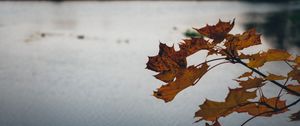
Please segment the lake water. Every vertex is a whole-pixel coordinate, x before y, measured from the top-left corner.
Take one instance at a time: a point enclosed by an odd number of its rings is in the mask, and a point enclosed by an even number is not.
[[[0,126],[174,126],[205,125],[201,123],[193,124],[193,117],[199,106],[206,98],[214,100],[222,100],[226,96],[228,87],[236,87],[237,83],[231,81],[246,70],[240,66],[230,65],[221,66],[209,72],[197,85],[182,92],[171,103],[166,103],[152,96],[152,91],[164,84],[151,76],[155,73],[145,69],[148,56],[157,55],[159,41],[172,45],[179,42],[184,38],[183,34],[187,29],[203,27],[206,23],[214,24],[220,19],[227,21],[235,19],[237,24],[231,33],[241,33],[250,25],[260,26],[259,23],[265,23],[269,15],[284,12],[291,14],[300,8],[300,4],[285,4],[226,2],[0,2],[0,114]],[[295,54],[299,54],[299,41],[282,43],[272,35],[261,36],[264,44],[252,50],[265,49],[274,47],[285,48]],[[270,118],[258,118],[249,123],[249,125],[270,125],[277,126],[288,125],[297,126],[300,122],[288,122],[289,113]],[[225,126],[234,125],[239,125],[251,116],[244,114],[233,114],[220,120]],[[189,64],[202,62],[204,56],[201,52],[189,58]],[[273,70],[274,66],[270,65],[266,70],[272,69],[274,73],[280,73],[289,67],[283,66],[277,67]],[[291,28],[291,24],[283,24],[284,28]],[[295,111],[300,109],[299,105],[290,109]],[[293,36],[284,36],[290,40],[294,40]],[[279,91],[277,87],[272,87],[275,91]],[[291,100],[296,100],[292,96]]]

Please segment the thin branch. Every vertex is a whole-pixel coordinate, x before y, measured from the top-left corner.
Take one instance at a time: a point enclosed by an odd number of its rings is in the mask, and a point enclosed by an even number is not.
[[[277,99],[275,104],[275,108],[277,108],[277,104],[279,100],[281,94],[283,90],[283,88],[281,88],[277,96]],[[289,78],[288,76],[283,86],[286,86],[287,83],[289,79]]]
[[[297,104],[299,101],[300,103],[300,97],[299,99],[288,105],[282,108],[274,110],[275,111],[267,111],[256,115],[252,117],[247,120],[242,124],[240,125],[243,126],[250,121],[255,118],[261,115],[275,112],[281,111],[290,107]]]
[[[290,67],[293,69],[295,68],[289,63],[285,60],[284,62]]]
[[[284,89],[293,94],[297,96],[300,96],[300,93],[297,92],[288,88],[287,87],[282,85],[276,81],[272,80],[267,80],[278,86]],[[253,71],[258,74],[265,78],[266,77],[268,77],[266,75],[255,69],[251,67],[250,67],[244,62],[237,58],[236,59],[235,58],[236,62],[241,64]]]
[[[211,70],[213,68],[222,64],[229,63],[231,62],[227,61],[224,61],[226,62],[222,62],[215,65],[208,69],[207,72]],[[201,79],[199,77],[194,83],[194,84],[199,83],[197,82]],[[198,65],[197,64],[197,66],[198,66]]]
[[[250,121],[255,118],[264,114],[270,113],[275,111],[266,111],[268,112],[264,112],[256,115],[252,117],[247,120],[242,124],[240,125],[243,126]]]
[[[225,57],[221,57],[223,58],[218,58],[209,60],[199,64],[194,67],[198,67],[206,63],[212,62],[215,61],[228,59]]]

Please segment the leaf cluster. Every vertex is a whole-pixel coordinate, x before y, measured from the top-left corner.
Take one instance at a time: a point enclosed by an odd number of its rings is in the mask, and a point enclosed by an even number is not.
[[[243,125],[258,116],[270,117],[273,115],[286,112],[288,108],[297,104],[300,100],[300,57],[291,55],[291,54],[284,50],[274,49],[270,49],[266,51],[262,51],[252,54],[244,54],[241,50],[257,45],[261,44],[260,34],[256,33],[256,29],[250,29],[241,34],[231,34],[229,33],[234,26],[234,20],[231,22],[224,22],[220,20],[216,25],[205,25],[207,26],[195,30],[203,36],[194,38],[184,39],[183,42],[179,43],[179,50],[175,50],[173,46],[169,46],[160,42],[158,55],[149,57],[146,68],[158,73],[154,77],[166,83],[156,90],[153,94],[156,98],[164,100],[166,102],[172,101],[178,93],[187,88],[194,85],[210,70],[225,63],[239,64],[249,69],[249,71],[247,71],[235,79],[239,86],[234,89],[230,89],[228,94],[224,101],[216,101],[207,99],[199,107],[201,108],[194,114],[197,119],[196,122],[204,120],[212,123],[212,125],[217,126],[221,124],[217,121],[221,117],[225,117],[234,112],[241,113],[247,113],[253,117],[245,121]],[[271,73],[265,73],[258,70],[258,68],[263,67],[266,63],[279,61],[290,66],[290,71],[285,75],[278,75]],[[214,55],[217,58],[209,60],[205,59],[202,63],[193,65],[187,66],[187,58],[199,51],[207,51],[207,57]],[[262,88],[267,84],[273,84],[281,88],[280,92],[272,97],[265,97]],[[297,100],[289,104],[281,97],[284,95],[293,95],[297,97]],[[292,121],[300,120],[300,112],[296,112],[290,116]],[[215,65],[210,65],[211,62],[215,62],[220,61]],[[286,83],[280,83],[277,81],[283,81]],[[289,92],[283,95],[283,91]],[[210,125],[208,122],[206,125]]]

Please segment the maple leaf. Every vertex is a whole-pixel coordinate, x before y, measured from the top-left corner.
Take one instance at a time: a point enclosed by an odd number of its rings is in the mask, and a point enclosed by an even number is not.
[[[214,43],[219,43],[224,40],[225,36],[230,32],[234,25],[234,19],[231,23],[229,22],[224,22],[220,20],[219,21],[216,25],[205,25],[207,26],[199,29],[194,29],[196,30],[202,35],[206,36],[212,39],[214,39]]]
[[[242,75],[238,77],[239,79],[242,78],[252,76],[253,72],[253,71],[249,72],[246,72],[242,74]]]
[[[291,55],[287,52],[283,50],[275,49],[270,49],[266,52],[253,54],[251,55],[240,54],[242,55],[238,56],[242,59],[249,59],[249,63],[246,64],[250,67],[256,68],[260,67],[264,65],[264,63],[272,61],[281,61],[288,60]]]
[[[240,34],[234,35],[230,35],[226,36],[226,40],[224,45],[225,45],[226,48],[228,48],[236,50],[241,50],[248,47],[261,44],[260,35],[258,34],[256,34],[256,30],[255,29],[251,29],[245,32],[241,35]]]
[[[194,67],[196,66],[191,66],[185,69],[180,69],[177,75],[176,76],[176,80],[169,83],[160,87],[157,91],[154,91],[154,96],[165,101],[166,102],[173,100],[178,93],[188,87],[191,86],[195,85],[195,82],[203,76],[207,71],[209,67],[207,64],[203,64],[200,68]]]
[[[291,85],[287,85],[287,89],[288,88],[292,90],[300,93],[300,85],[293,85],[289,84]],[[292,94],[292,93],[291,92],[291,94]]]
[[[300,70],[296,69],[294,69],[288,73],[288,77],[291,77],[292,80],[297,80],[299,84],[300,82]]]
[[[256,91],[249,92],[242,88],[239,88],[235,89],[229,89],[229,92],[225,100],[225,102],[221,102],[213,101],[206,99],[204,103],[198,107],[200,107],[200,109],[195,113],[195,117],[201,118],[198,120],[202,120],[203,119],[209,121],[216,121],[219,117],[223,117],[235,111],[236,108],[242,104],[247,103],[249,99],[252,99],[256,97]]]
[[[193,38],[189,39],[185,39],[183,41],[185,42],[181,42],[179,45],[180,49],[177,53],[176,55],[179,57],[186,57],[191,55],[200,50],[208,50],[214,47],[214,45],[210,43],[206,40],[205,40],[202,38]]]
[[[149,57],[146,68],[159,73],[153,77],[166,83],[156,90],[153,94],[156,98],[162,99],[166,102],[172,101],[178,93],[187,88],[196,84],[207,71],[217,66],[225,63],[240,64],[251,70],[251,72],[246,72],[237,78],[243,80],[236,80],[242,88],[230,89],[225,101],[221,102],[206,99],[203,104],[199,106],[200,110],[195,113],[195,117],[200,119],[195,122],[202,120],[211,121],[213,126],[220,126],[218,120],[220,117],[224,117],[234,112],[243,113],[247,113],[255,117],[258,116],[262,116],[269,117],[275,114],[286,112],[291,105],[286,106],[286,101],[282,100],[277,97],[267,98],[262,95],[262,89],[261,92],[261,96],[256,103],[252,101],[256,98],[256,90],[252,88],[262,88],[267,80],[280,87],[297,96],[299,96],[300,90],[300,56],[295,57],[288,53],[287,51],[275,49],[270,49],[265,52],[260,52],[253,54],[243,54],[241,50],[252,46],[261,44],[260,34],[257,34],[255,29],[251,29],[241,34],[229,34],[234,25],[234,20],[231,22],[224,22],[220,20],[216,25],[206,25],[205,27],[198,29],[194,29],[199,33],[205,37],[186,39],[179,43],[179,50],[175,51],[174,46],[168,46],[165,44],[160,43],[158,55]],[[270,73],[266,75],[256,69],[265,65],[265,63],[275,61],[284,61],[294,69],[290,71],[287,76],[277,75]],[[214,59],[206,60],[198,65],[187,66],[187,57],[201,50],[206,50],[208,56],[214,54],[221,57]],[[299,83],[292,85],[281,84],[276,80],[289,80],[288,78],[295,80]],[[221,62],[209,68],[208,62],[224,60],[226,62]],[[293,120],[299,120],[299,111],[290,117]],[[258,75],[264,77],[262,78],[253,76],[253,71]],[[206,122],[206,126],[210,126],[210,124]]]
[[[287,77],[280,75],[276,75],[271,73],[266,77],[265,78],[265,79],[270,80],[283,80],[287,78]]]
[[[261,78],[255,78],[251,79],[253,78],[247,78],[249,79],[244,81],[242,80],[235,80],[240,83],[239,84],[242,88],[247,89],[255,88],[263,86],[265,83],[263,83],[265,80]]]
[[[288,117],[292,120],[290,121],[300,121],[300,111],[297,112],[290,115],[292,116]]]
[[[237,109],[236,111],[240,113],[242,112],[246,112],[250,115],[255,116],[259,115],[260,116],[270,117],[271,116],[274,114],[277,114],[282,113],[288,111],[288,109],[284,109],[280,111],[274,111],[273,107],[274,108],[276,108],[280,109],[286,107],[286,101],[278,100],[277,97],[270,98],[262,97],[260,99],[260,103],[254,103],[243,106]],[[261,114],[264,113],[266,113],[265,114]],[[267,113],[264,112],[269,112]],[[270,108],[271,107],[273,108]]]

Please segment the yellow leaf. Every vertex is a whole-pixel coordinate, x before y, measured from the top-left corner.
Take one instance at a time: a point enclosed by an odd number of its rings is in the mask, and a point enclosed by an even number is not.
[[[266,52],[253,54],[251,55],[240,54],[242,55],[238,56],[242,59],[249,59],[249,63],[246,64],[250,67],[256,68],[260,67],[264,65],[264,63],[272,61],[281,61],[288,60],[291,55],[287,52],[283,50],[274,49],[270,49]]]
[[[264,54],[262,55],[266,55],[266,60],[269,61],[279,61],[286,60],[291,56],[288,52],[284,50],[275,49],[271,49],[269,50]]]

